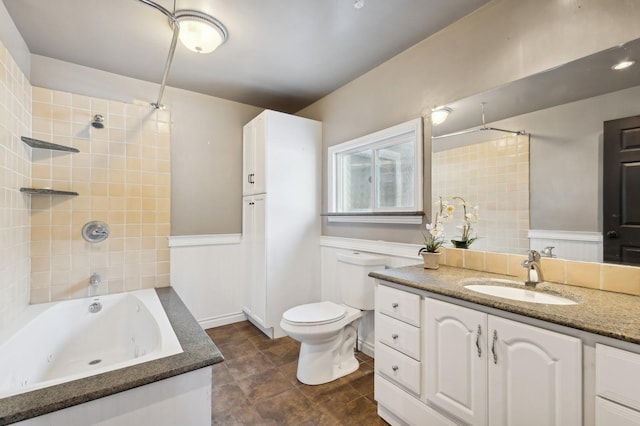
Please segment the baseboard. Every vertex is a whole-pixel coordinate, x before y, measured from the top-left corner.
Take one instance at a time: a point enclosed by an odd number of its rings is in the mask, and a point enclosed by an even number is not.
[[[358,342],[358,347],[360,351],[369,356],[373,358],[375,358],[375,346],[372,344],[368,342],[359,339]]]
[[[244,321],[248,319],[242,311],[237,313],[230,314],[199,320],[198,322],[203,329],[207,329]]]

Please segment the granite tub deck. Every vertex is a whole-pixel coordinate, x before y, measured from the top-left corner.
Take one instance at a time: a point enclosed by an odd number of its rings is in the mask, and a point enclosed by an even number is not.
[[[124,391],[219,363],[224,360],[222,354],[196,321],[173,289],[168,287],[156,289],[159,298],[183,350],[182,353],[167,357],[54,386],[5,398],[0,400],[0,426],[35,417]]]
[[[515,281],[520,279],[516,277],[444,266],[436,270],[425,270],[422,265],[417,265],[371,272],[369,275],[374,278],[398,284],[513,313],[636,344],[640,344],[640,297],[618,293],[546,282],[537,285],[534,290],[568,298],[578,302],[576,305],[552,305],[523,302],[486,295],[465,289],[461,280],[471,278],[494,278]],[[491,285],[516,286],[491,282]]]

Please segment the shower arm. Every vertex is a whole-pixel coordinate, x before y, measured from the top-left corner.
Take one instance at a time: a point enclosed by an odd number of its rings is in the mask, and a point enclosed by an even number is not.
[[[166,84],[166,80],[172,63],[176,47],[180,29],[180,26],[175,14],[151,0],[137,0],[140,2],[154,8],[164,14],[170,20],[173,30],[173,35],[167,60],[165,66],[157,102],[150,104],[152,108],[159,109],[164,108],[161,102]]]

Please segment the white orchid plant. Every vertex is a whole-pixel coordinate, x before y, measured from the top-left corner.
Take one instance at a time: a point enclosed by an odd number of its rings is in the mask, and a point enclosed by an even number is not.
[[[435,204],[436,207],[433,222],[426,224],[427,234],[423,233],[424,241],[424,246],[419,250],[419,254],[424,252],[437,253],[438,249],[444,244],[445,240],[444,241],[445,236],[443,222],[449,219],[454,210],[454,207],[440,197],[439,199]]]
[[[461,237],[457,241],[464,243],[467,247],[477,239],[477,234],[473,226],[479,221],[479,207],[477,206],[469,207],[464,199],[457,196],[452,198],[458,201],[458,204],[463,208],[463,224],[456,227],[461,230]]]

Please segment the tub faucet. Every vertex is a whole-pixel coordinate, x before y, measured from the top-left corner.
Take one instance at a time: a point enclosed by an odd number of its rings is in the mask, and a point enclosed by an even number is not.
[[[543,275],[540,263],[541,258],[540,253],[534,250],[530,250],[528,253],[528,258],[522,262],[522,266],[527,269],[527,278],[525,282],[525,286],[530,287],[534,287],[540,282],[544,281]]]
[[[89,292],[88,296],[91,297],[94,295],[95,290],[101,282],[101,278],[99,274],[95,273],[94,273],[90,276],[89,283]]]

